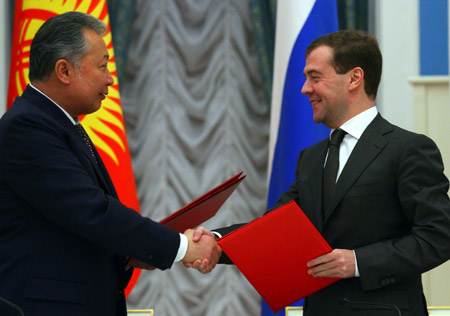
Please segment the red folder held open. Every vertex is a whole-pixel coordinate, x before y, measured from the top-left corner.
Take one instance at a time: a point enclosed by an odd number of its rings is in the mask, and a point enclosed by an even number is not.
[[[314,277],[308,274],[307,262],[324,254],[331,252],[331,248],[295,202],[291,201],[277,209],[220,238],[218,244],[254,287],[271,308],[275,312],[339,280],[336,278]]]
[[[167,217],[160,221],[160,223],[181,233],[182,233],[189,228],[194,228],[215,215],[219,209],[246,176],[240,172],[223,183],[203,195]]]

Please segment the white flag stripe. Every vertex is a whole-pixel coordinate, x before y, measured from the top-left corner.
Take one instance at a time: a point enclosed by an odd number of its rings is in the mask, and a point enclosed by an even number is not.
[[[269,143],[268,178],[268,183],[270,183],[270,179],[274,153],[276,143],[278,135],[279,124],[281,109],[282,99],[287,69],[292,50],[297,38],[311,11],[314,5],[316,0],[278,0],[277,7],[276,32],[275,37],[274,67],[273,76],[271,115]],[[302,68],[297,71],[303,71]],[[299,95],[301,88],[299,87]]]

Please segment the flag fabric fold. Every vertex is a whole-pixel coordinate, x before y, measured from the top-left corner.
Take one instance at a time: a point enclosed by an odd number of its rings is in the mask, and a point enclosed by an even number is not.
[[[271,122],[269,148],[269,186],[267,207],[271,208],[295,179],[294,175],[299,152],[304,148],[308,147],[329,136],[329,128],[314,122],[312,108],[307,97],[301,94],[301,89],[304,83],[303,69],[305,64],[304,54],[307,47],[313,40],[325,34],[338,30],[337,7],[335,0],[279,0],[277,6],[276,38],[275,47],[274,75],[272,93]],[[284,310],[274,314],[266,303],[262,301],[261,316],[285,315]],[[294,305],[301,306],[302,300]]]
[[[107,26],[107,31],[104,37],[110,57],[108,67],[114,79],[114,84],[109,87],[109,94],[103,102],[100,110],[94,113],[80,117],[83,125],[102,158],[114,184],[120,200],[123,204],[140,212],[138,198],[125,129],[119,91],[108,10],[106,0],[67,0],[63,1],[45,0],[16,0],[12,46],[7,108],[11,106],[15,98],[21,95],[29,81],[28,77],[29,67],[29,54],[31,42],[40,26],[51,17],[69,11],[80,11],[91,15],[103,21]],[[135,269],[134,273],[126,290],[126,296],[130,293],[138,279],[141,270]]]

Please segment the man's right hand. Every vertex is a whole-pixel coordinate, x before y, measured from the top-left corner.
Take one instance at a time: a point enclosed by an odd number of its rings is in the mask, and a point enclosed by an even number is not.
[[[218,261],[221,255],[222,251],[220,247],[218,246],[214,236],[210,233],[202,233],[189,229],[184,232],[188,239],[188,248],[185,256],[181,261],[187,266],[192,266],[193,262],[195,264],[195,268],[202,273],[209,273],[214,268]]]

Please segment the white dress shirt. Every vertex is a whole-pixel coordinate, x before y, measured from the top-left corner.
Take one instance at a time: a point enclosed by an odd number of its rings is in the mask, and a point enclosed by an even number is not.
[[[375,106],[373,106],[350,119],[339,127],[339,128],[348,133],[344,137],[340,145],[339,158],[339,166],[337,175],[336,180],[337,181],[346,163],[358,141],[363,133],[367,127],[373,120],[377,116],[378,112]],[[356,254],[354,251],[355,263],[355,278],[360,276],[356,258]],[[331,138],[331,133],[335,130],[333,129],[330,134]]]
[[[337,175],[336,180],[337,181],[348,159],[356,144],[367,127],[373,120],[377,116],[378,112],[375,106],[374,106],[355,116],[340,126],[339,128],[343,130],[348,133],[344,137],[340,145],[339,158],[339,167]],[[330,134],[331,138],[331,133],[335,130],[333,129]]]

